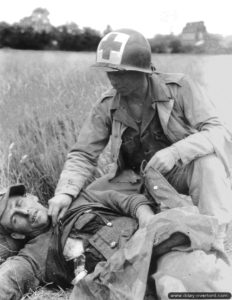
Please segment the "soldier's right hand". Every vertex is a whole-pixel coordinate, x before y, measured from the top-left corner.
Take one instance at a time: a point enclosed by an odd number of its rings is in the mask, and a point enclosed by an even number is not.
[[[54,227],[57,223],[64,215],[68,209],[72,202],[72,196],[67,194],[60,194],[55,196],[48,201],[49,206],[48,211],[48,215],[51,216],[52,220],[52,224]]]

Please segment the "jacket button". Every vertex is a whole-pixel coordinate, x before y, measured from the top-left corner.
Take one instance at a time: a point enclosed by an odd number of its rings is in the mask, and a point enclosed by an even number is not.
[[[112,223],[110,222],[109,221],[106,225],[110,227],[112,227]]]
[[[112,241],[110,244],[110,246],[111,248],[115,248],[117,244],[115,241]]]
[[[157,188],[159,187],[155,185],[153,188],[155,190],[159,189]]]

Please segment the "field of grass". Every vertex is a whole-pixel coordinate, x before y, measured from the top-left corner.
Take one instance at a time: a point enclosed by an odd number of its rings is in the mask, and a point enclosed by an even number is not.
[[[64,162],[65,156],[70,146],[74,144],[81,125],[94,102],[99,98],[102,92],[109,84],[104,74],[89,67],[95,60],[95,53],[80,53],[17,51],[0,51],[0,62],[1,66],[0,77],[0,132],[1,136],[0,147],[1,158],[0,163],[0,185],[5,186],[10,183],[25,182],[28,189],[45,201],[51,197]],[[199,72],[194,63],[195,58],[181,57],[175,57],[179,60],[172,67],[173,59],[167,63],[170,70],[174,69],[175,65],[179,66],[178,70],[190,73]],[[163,70],[168,68],[165,63],[166,57],[160,59],[157,57],[155,64],[159,63]],[[193,76],[199,77],[197,73]]]
[[[24,51],[0,50],[0,183],[0,187],[6,186],[10,183],[24,182],[29,191],[38,195],[45,203],[52,196],[67,153],[75,141],[81,126],[93,104],[109,85],[104,73],[89,68],[94,61],[95,54],[89,53],[40,52]],[[220,114],[224,117],[226,121],[230,122],[230,84],[232,68],[232,56],[202,56],[180,55],[153,55],[153,62],[159,71],[172,72],[183,72],[188,74],[206,88],[208,93],[219,109]],[[35,300],[44,299],[67,299],[67,294],[62,292],[54,293],[42,289],[29,298]],[[103,155],[99,165],[104,173],[107,157]]]
[[[81,125],[92,105],[106,87],[104,76],[88,69],[90,65],[94,60],[94,55],[69,53],[36,52],[2,51],[0,55],[0,62],[1,66],[0,77],[0,128],[1,140],[0,145],[1,163],[0,185],[3,186],[16,181],[24,182],[31,191],[39,195],[42,199],[47,200],[52,194],[68,150],[75,141]]]
[[[45,201],[51,197],[64,162],[65,156],[70,146],[74,144],[81,125],[94,102],[109,85],[104,73],[89,68],[95,59],[95,53],[78,53],[18,51],[0,50],[0,57],[0,132],[1,136],[0,143],[0,186],[5,186],[10,183],[25,182],[28,189]],[[170,72],[183,72],[190,75],[201,84],[207,85],[204,66],[207,58],[200,56],[178,55],[153,55],[153,62],[158,70]]]

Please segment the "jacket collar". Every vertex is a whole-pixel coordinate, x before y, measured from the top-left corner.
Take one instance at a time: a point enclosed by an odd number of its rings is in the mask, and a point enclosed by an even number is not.
[[[152,102],[165,102],[170,101],[171,97],[172,98],[169,90],[165,82],[159,78],[159,77],[155,72],[150,80],[150,85]]]

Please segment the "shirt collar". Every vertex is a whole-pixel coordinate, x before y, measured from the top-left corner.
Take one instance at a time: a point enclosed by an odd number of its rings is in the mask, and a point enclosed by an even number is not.
[[[160,79],[157,74],[153,74],[153,78],[151,78],[150,83],[151,92],[151,96],[152,102],[163,102],[170,101],[171,97],[171,94],[165,82]]]

